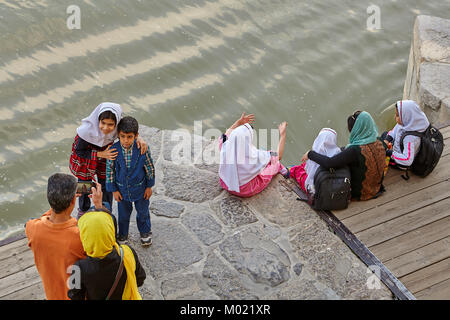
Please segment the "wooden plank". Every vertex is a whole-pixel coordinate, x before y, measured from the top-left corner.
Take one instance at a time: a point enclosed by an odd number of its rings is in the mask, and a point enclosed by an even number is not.
[[[1,300],[43,300],[46,298],[42,283],[40,282],[34,284],[30,286],[16,291],[12,293],[1,298],[0,299]]]
[[[24,252],[10,257],[6,259],[2,260],[1,264],[0,273],[0,279],[5,278],[5,277],[14,273],[22,271],[34,265],[34,260],[33,253],[30,249]]]
[[[399,181],[402,181],[407,182],[401,177],[404,173],[404,171],[402,170],[390,167],[388,171],[388,173],[384,180],[384,185],[389,185],[395,183]],[[448,172],[449,171],[448,166],[448,162],[449,164],[450,160],[441,156],[441,157],[437,165],[431,174],[424,178],[416,176],[414,173],[410,172],[410,177],[415,179],[418,182],[423,181],[429,178],[432,174],[438,170],[443,170]],[[444,146],[444,148],[443,152],[448,150],[450,147],[448,146]],[[415,181],[413,180],[409,180],[408,182]]]
[[[444,140],[448,139],[450,136],[450,127],[446,127],[442,129],[440,129],[440,131],[443,136]]]
[[[450,258],[446,258],[448,259],[443,260],[405,276],[400,279],[410,291],[416,293],[432,286],[446,280],[450,279]]]
[[[16,241],[2,247],[0,247],[0,262],[14,255],[22,253],[30,249],[28,246],[28,240],[26,239],[21,239],[23,240]]]
[[[448,177],[448,172],[450,172],[450,158],[443,159],[446,155],[450,154],[450,141],[445,141],[444,151],[442,157],[434,171],[430,175],[425,178],[418,177],[413,174],[410,174],[411,179],[407,182],[401,178],[402,171],[391,168],[388,171],[387,175],[384,180],[384,184],[387,188],[387,192],[377,199],[371,199],[370,201],[352,202],[347,209],[333,212],[338,218],[342,220],[351,216],[362,212],[370,208],[372,208],[389,201],[392,200],[392,197],[386,197],[386,193],[390,193],[391,190],[395,189],[403,184],[408,183],[409,185],[419,183],[426,181],[425,187],[440,181],[442,177]],[[444,129],[450,132],[450,126],[448,126]],[[450,136],[450,134],[446,136],[447,140]]]
[[[15,292],[26,288],[37,283],[40,283],[41,281],[39,274],[35,266],[26,269],[20,272],[12,274],[2,279],[0,283],[0,299],[5,296],[9,295]]]
[[[450,197],[446,199],[420,209],[401,216],[397,218],[378,225],[356,234],[360,240],[370,247],[401,235],[410,231],[446,217],[450,216]]]
[[[422,247],[428,244],[450,236],[450,215],[444,218],[439,220],[396,237],[376,245],[369,247],[369,248],[380,260],[384,262]]]
[[[0,246],[0,253],[1,255],[4,251],[8,251],[14,248],[26,245],[28,244],[28,242],[27,238],[23,238],[16,241],[11,242],[2,246]]]
[[[424,183],[423,188],[443,180],[442,178],[448,178],[448,172],[450,172],[450,158],[445,156],[450,153],[450,140],[444,148],[443,154],[437,166],[430,175],[425,178],[423,178],[410,174],[410,181],[406,181],[400,176],[405,172],[391,168],[390,167],[383,183],[387,190],[383,195],[376,199],[372,199],[368,201],[352,201],[347,209],[333,212],[338,218],[342,220],[344,219],[360,213],[389,201],[395,196],[391,191],[406,185],[420,184]],[[404,191],[408,193],[408,189]],[[392,195],[387,196],[388,193]]]
[[[449,155],[447,154],[450,154],[450,148],[444,148],[443,152],[441,156],[441,157],[445,157]],[[448,142],[446,142],[450,144],[450,139],[445,141],[449,141]],[[441,158],[440,162],[442,160]]]
[[[444,162],[440,161],[435,170],[425,178],[418,177],[412,174],[410,175],[411,179],[408,181],[403,180],[398,173],[397,175],[398,179],[393,183],[385,184],[387,191],[377,198],[366,201],[352,201],[347,209],[333,212],[341,221],[352,216],[377,207],[384,204],[401,198],[415,191],[427,188],[438,183],[449,179],[450,165],[450,158],[446,157],[448,160]]]
[[[402,277],[406,275],[421,269],[432,264],[450,257],[450,237],[448,237],[411,252],[393,259],[386,262],[386,266],[398,277]]]
[[[372,267],[376,266],[380,272],[380,279],[391,291],[397,299],[404,300],[416,300],[414,296],[395,276],[360,240],[343,224],[339,220],[331,211],[315,210],[318,214],[327,224],[331,229],[368,267]],[[287,187],[291,188],[300,198],[304,198],[304,194],[297,184],[289,185],[285,183]]]
[[[430,300],[449,300],[450,298],[450,279],[448,279],[431,287],[417,293],[417,298],[419,299]]]
[[[446,121],[437,125],[434,125],[442,132],[443,128],[444,130],[446,127],[450,127],[450,120]]]
[[[9,237],[5,239],[0,241],[0,251],[2,247],[9,244],[20,240],[26,238],[25,232],[22,233],[11,237]]]
[[[437,184],[425,189],[414,192],[403,197],[387,203],[354,216],[342,220],[343,223],[356,234],[360,232],[396,218],[440,201],[443,201],[450,196],[450,180],[448,180]],[[374,244],[369,244],[370,246]]]

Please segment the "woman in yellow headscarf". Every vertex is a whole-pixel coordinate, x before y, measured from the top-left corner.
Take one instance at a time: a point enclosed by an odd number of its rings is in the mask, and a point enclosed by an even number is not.
[[[106,299],[115,281],[119,268],[121,259],[120,252],[120,246],[123,250],[123,261],[124,271],[120,277],[117,285],[109,298],[112,300],[142,300],[137,288],[142,285],[146,277],[145,272],[140,264],[136,252],[130,247],[126,245],[119,246],[116,241],[115,236],[115,230],[114,217],[107,212],[99,211],[91,211],[86,213],[79,219],[78,223],[81,241],[88,258],[78,260],[72,269],[72,275],[69,279],[68,284],[70,288],[67,295],[73,300],[83,299],[94,300],[102,300]]]

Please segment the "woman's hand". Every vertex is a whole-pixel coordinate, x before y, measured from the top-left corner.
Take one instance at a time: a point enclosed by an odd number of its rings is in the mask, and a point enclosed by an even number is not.
[[[117,158],[118,152],[117,153],[116,149],[110,149],[112,145],[110,145],[103,151],[101,151],[97,152],[97,157],[103,158],[111,160],[115,160],[116,156]]]
[[[301,160],[302,162],[306,162],[308,159],[308,155],[309,151],[307,151],[303,156]]]
[[[137,147],[140,149],[141,153],[141,155],[145,154],[147,152],[148,148],[148,146],[146,142],[140,137],[139,136],[136,140]]]

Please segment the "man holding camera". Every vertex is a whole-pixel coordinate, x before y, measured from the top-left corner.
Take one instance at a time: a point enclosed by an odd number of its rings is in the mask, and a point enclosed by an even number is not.
[[[28,240],[28,244],[33,252],[36,267],[41,277],[47,300],[68,300],[67,292],[68,290],[67,281],[71,273],[71,267],[76,261],[85,257],[85,252],[82,245],[76,219],[70,216],[75,206],[76,200],[80,195],[76,193],[77,189],[77,180],[73,175],[57,173],[48,178],[47,198],[51,208],[39,218],[28,221],[25,226],[25,230]],[[103,208],[101,187],[98,183],[96,188],[92,188],[92,195],[90,196],[96,209]]]

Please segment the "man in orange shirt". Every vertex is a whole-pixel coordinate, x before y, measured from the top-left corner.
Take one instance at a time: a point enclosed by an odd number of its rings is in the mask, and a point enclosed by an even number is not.
[[[71,175],[57,173],[48,178],[47,194],[47,198],[51,208],[44,214],[40,218],[31,220],[26,223],[25,231],[29,241],[28,244],[34,255],[35,264],[40,275],[43,283],[45,293],[48,300],[68,300],[68,279],[71,273],[71,267],[74,262],[85,257],[85,252],[82,245],[76,219],[70,216],[75,205],[77,197],[76,191],[77,187],[77,179]]]

